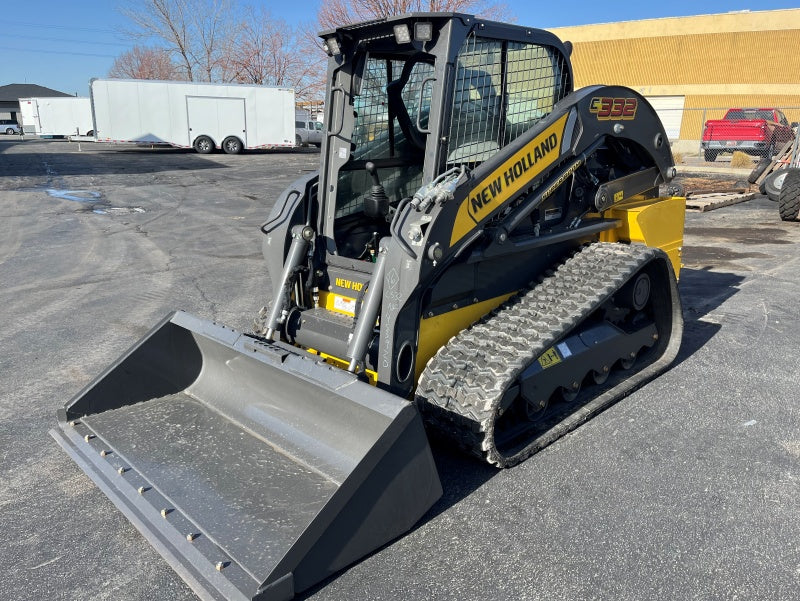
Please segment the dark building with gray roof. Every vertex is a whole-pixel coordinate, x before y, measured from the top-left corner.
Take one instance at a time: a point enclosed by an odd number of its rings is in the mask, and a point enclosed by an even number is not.
[[[19,99],[33,97],[65,97],[71,95],[55,90],[34,84],[9,84],[0,87],[0,119],[12,119],[20,122],[21,117],[20,112]]]

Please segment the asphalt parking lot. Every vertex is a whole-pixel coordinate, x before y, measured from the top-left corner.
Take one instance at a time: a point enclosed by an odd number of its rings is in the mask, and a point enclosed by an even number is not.
[[[306,598],[330,601],[364,599],[689,600],[795,600],[800,589],[800,405],[798,401],[800,342],[800,223],[781,223],[775,204],[761,197],[707,213],[688,213],[680,284],[686,331],[678,360],[667,372],[516,468],[497,472],[436,444],[433,448],[445,491],[442,498],[413,531],[311,591]],[[58,408],[169,312],[178,308],[246,331],[272,289],[261,257],[260,226],[283,187],[316,166],[319,156],[315,151],[265,152],[236,156],[19,139],[0,139],[0,542],[0,599],[195,600],[194,594],[48,435]]]

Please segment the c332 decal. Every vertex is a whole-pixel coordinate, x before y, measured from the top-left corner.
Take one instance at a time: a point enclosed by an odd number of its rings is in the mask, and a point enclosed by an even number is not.
[[[638,100],[635,98],[592,97],[590,104],[589,111],[597,116],[597,119],[601,121],[608,120],[634,120],[638,106]]]

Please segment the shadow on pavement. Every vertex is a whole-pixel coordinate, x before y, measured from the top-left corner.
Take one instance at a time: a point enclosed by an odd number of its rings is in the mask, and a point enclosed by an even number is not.
[[[745,278],[740,275],[724,272],[717,272],[701,269],[681,268],[679,289],[683,306],[684,326],[684,333],[680,351],[673,366],[678,365],[690,357],[707,343],[721,329],[720,325],[702,320],[702,318],[717,308],[739,291],[738,287]]]
[[[47,150],[37,141],[24,142],[16,140],[0,144],[0,176],[32,177],[72,176],[118,174],[145,174],[169,171],[183,171],[217,169],[227,169],[228,165],[215,159],[228,156],[218,151],[209,156],[197,154],[193,149],[187,149],[148,145],[116,147],[98,143],[48,142]],[[319,154],[319,149],[287,148],[270,150],[249,150],[230,159],[247,161],[248,155],[259,156],[274,154]]]
[[[40,153],[33,151],[27,151],[4,154],[0,160],[0,176],[33,177],[48,177],[119,174],[140,174],[170,171],[185,171],[226,168],[226,166],[207,159],[188,151],[171,149],[162,153],[157,160],[148,160],[144,157],[139,161],[128,152],[112,152],[99,154],[95,152],[83,154],[72,149],[68,152]]]

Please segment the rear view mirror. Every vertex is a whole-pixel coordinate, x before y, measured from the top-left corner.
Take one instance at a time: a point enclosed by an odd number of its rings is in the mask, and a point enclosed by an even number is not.
[[[353,66],[352,81],[351,88],[352,86],[351,92],[352,96],[360,96],[363,83],[363,78],[367,57],[365,52],[359,52]]]

